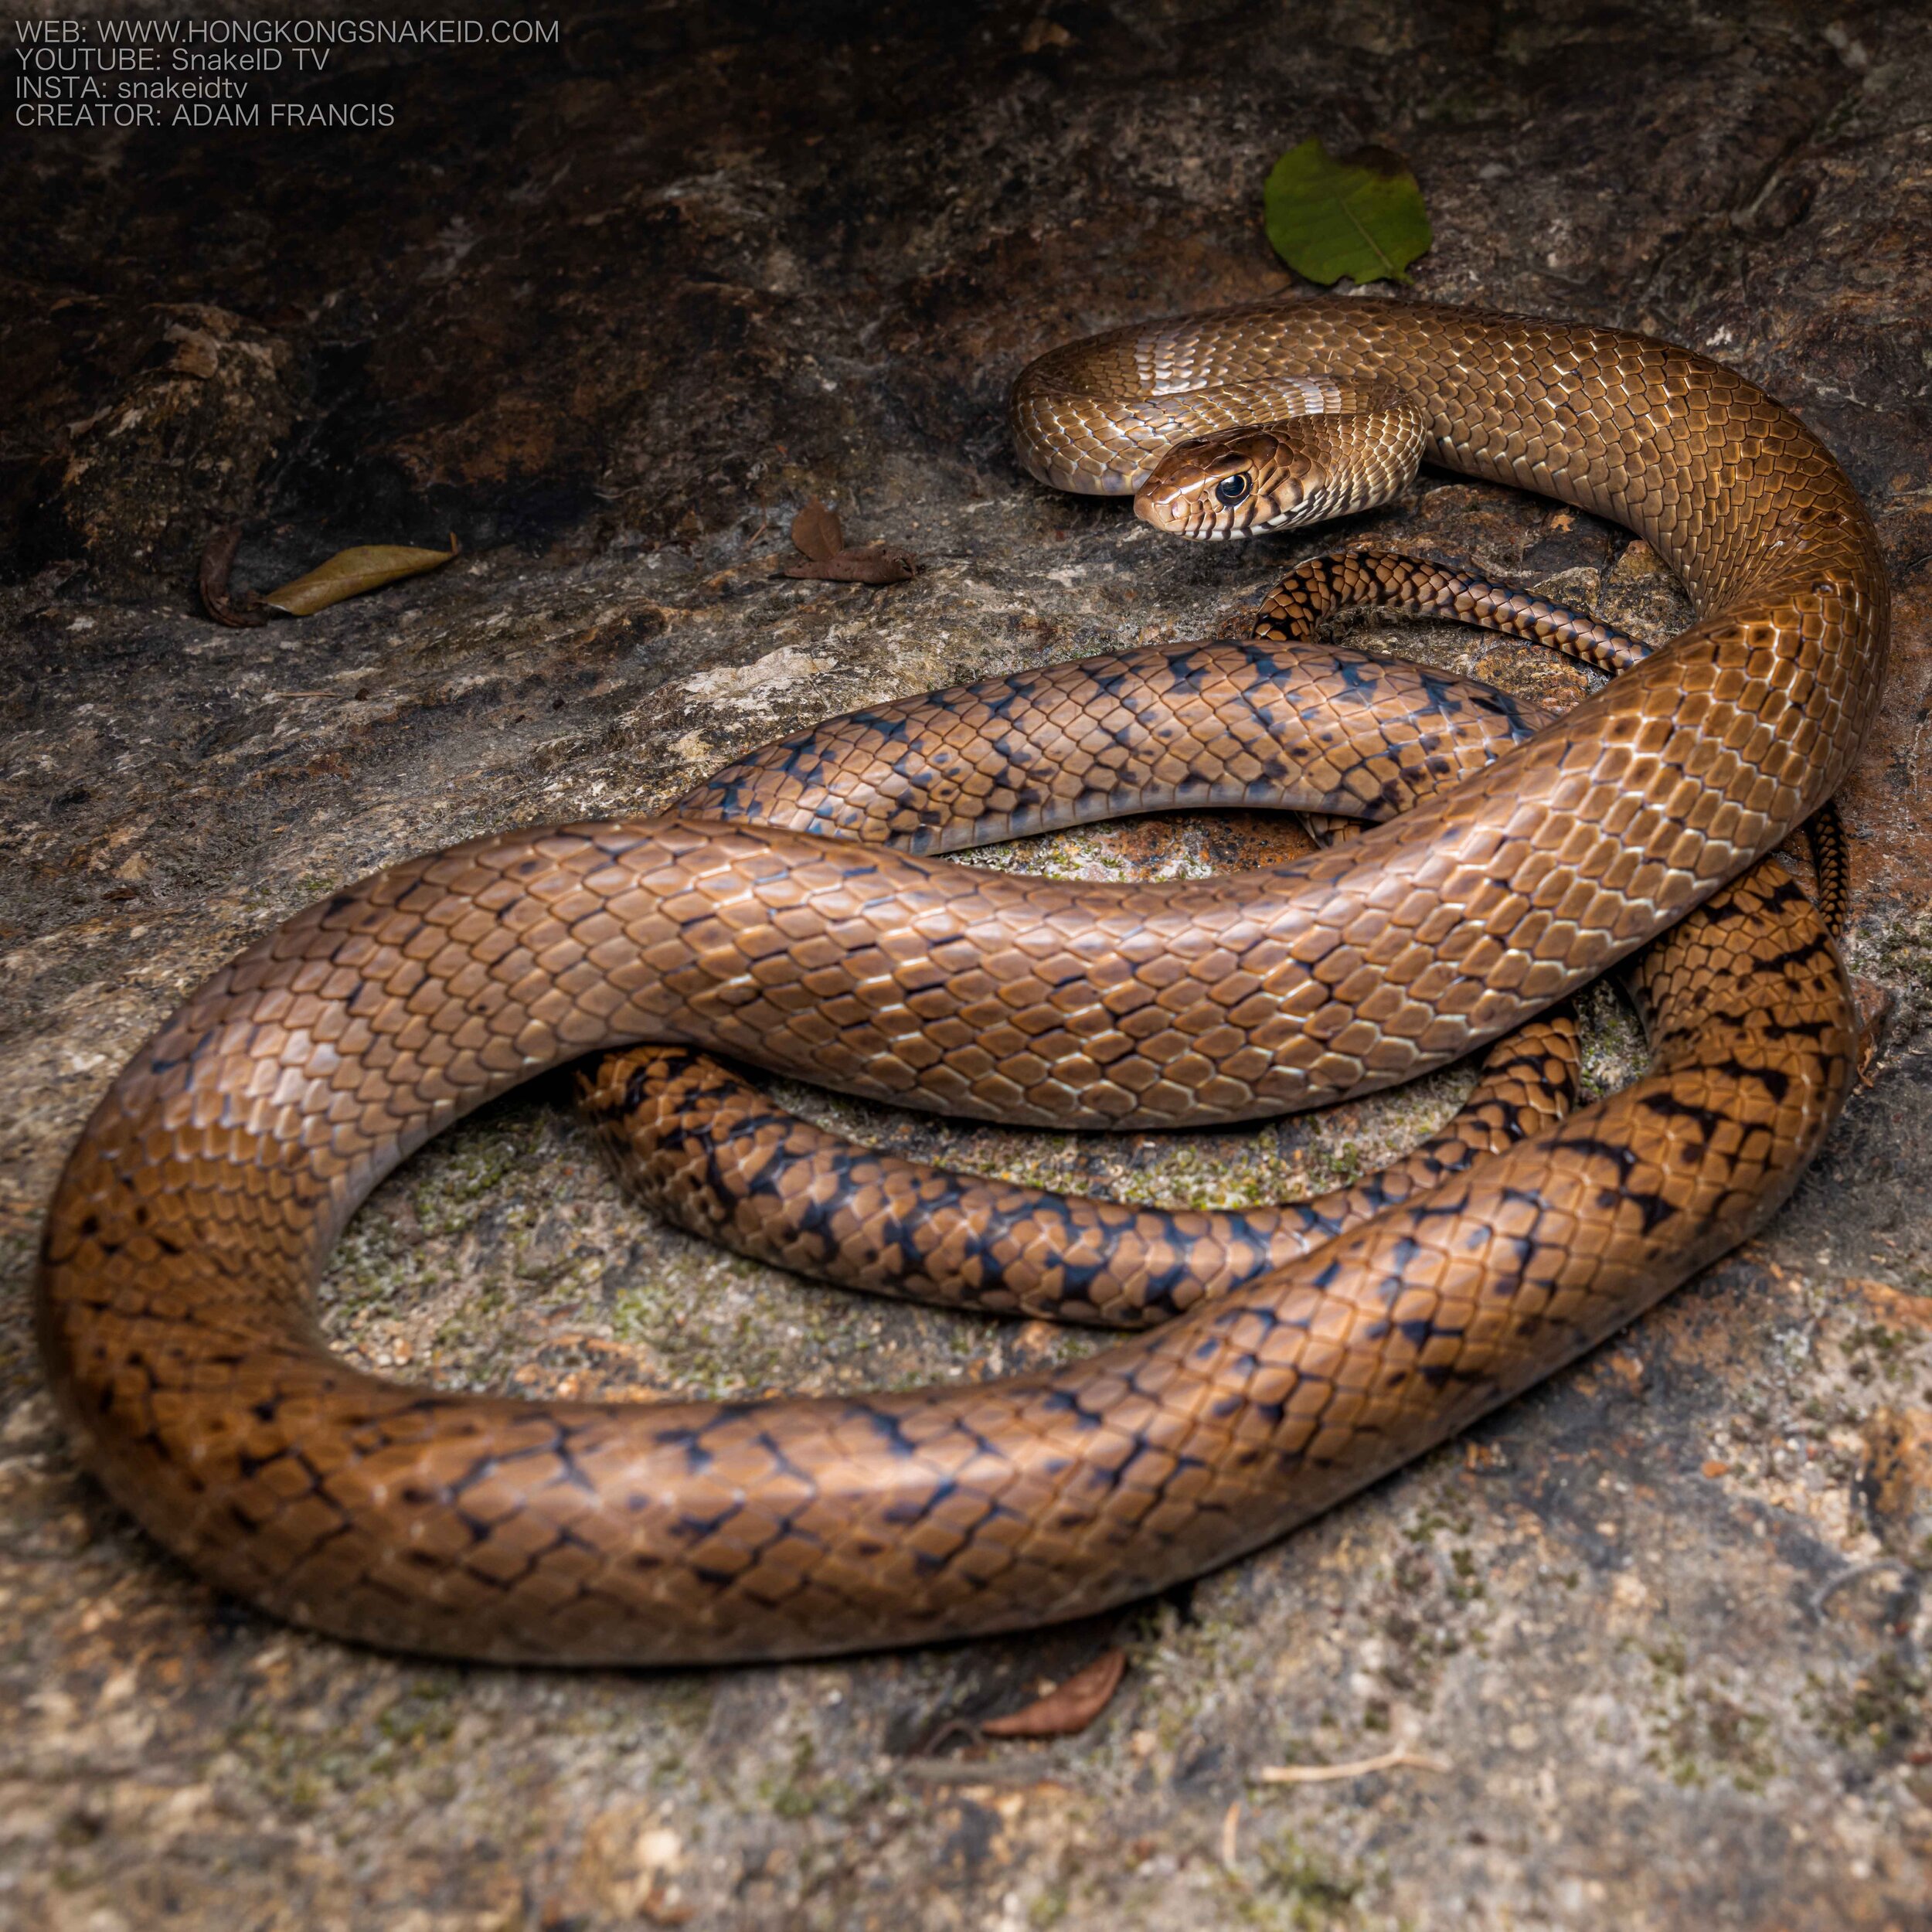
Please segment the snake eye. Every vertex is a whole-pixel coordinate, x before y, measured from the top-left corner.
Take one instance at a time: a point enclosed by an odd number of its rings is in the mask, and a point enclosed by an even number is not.
[[[1214,486],[1214,495],[1222,504],[1230,506],[1238,505],[1248,496],[1251,486],[1250,479],[1247,473],[1238,473],[1221,478]]]

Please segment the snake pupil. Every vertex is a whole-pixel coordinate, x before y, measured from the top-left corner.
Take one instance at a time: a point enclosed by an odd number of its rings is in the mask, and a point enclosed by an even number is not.
[[[1230,506],[1239,504],[1248,495],[1251,481],[1247,473],[1239,473],[1221,478],[1216,485],[1214,492],[1219,502]]]

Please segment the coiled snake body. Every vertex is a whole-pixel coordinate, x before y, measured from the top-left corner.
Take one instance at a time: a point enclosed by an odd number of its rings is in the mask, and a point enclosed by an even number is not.
[[[1316,301],[1151,324],[1053,352],[1021,378],[1014,417],[1022,458],[1063,486],[1140,491],[1150,521],[1225,534],[1231,494],[1271,517],[1358,502],[1350,464],[1397,472],[1416,455],[1558,496],[1635,529],[1683,580],[1700,614],[1689,631],[1534,735],[1483,725],[1454,760],[1423,726],[1406,793],[1366,801],[1355,779],[1382,768],[1319,723],[1271,765],[1264,749],[1312,681],[1364,682],[1336,653],[1298,661],[1230,750],[1245,662],[1221,702],[1184,651],[1141,677],[1166,689],[1144,759],[1103,718],[1125,685],[1102,663],[1005,681],[995,730],[943,699],[889,716],[889,748],[856,747],[887,837],[913,848],[1168,798],[1254,797],[1342,813],[1421,801],[1349,845],[1269,872],[1174,886],[1068,884],[965,871],[917,851],[815,835],[838,785],[790,794],[797,757],[768,761],[762,824],[683,815],[489,837],[394,866],[307,909],[213,975],[131,1060],[87,1125],[49,1211],[38,1310],[46,1369],[83,1459],[149,1530],[217,1583],[291,1621],[393,1647],[501,1660],[670,1662],[807,1654],[1022,1627],[1115,1604],[1257,1547],[1553,1371],[1760,1224],[1794,1183],[1845,1092],[1855,1022],[1828,934],[1768,852],[1842,781],[1879,693],[1887,591],[1869,522],[1839,468],[1796,420],[1725,369],[1621,332],[1394,303]],[[312,1285],[336,1231],[380,1176],[443,1124],[546,1065],[627,1040],[682,1043],[911,1104],[1026,1123],[1174,1125],[1252,1117],[1389,1084],[1500,1036],[1657,935],[1632,969],[1654,1060],[1632,1087],[1405,1188],[1348,1230],[1071,1368],[990,1386],[729,1404],[526,1402],[401,1387],[333,1359],[314,1325]],[[1207,771],[1182,757],[1193,716],[1209,718]],[[1252,447],[1189,440],[1273,424]]]

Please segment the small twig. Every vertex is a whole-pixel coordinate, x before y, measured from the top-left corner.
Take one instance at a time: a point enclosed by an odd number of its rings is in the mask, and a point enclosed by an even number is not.
[[[1900,1573],[1902,1591],[1916,1588],[1920,1574],[1915,1566],[1902,1559],[1886,1556],[1849,1566],[1818,1588],[1809,1599],[1808,1608],[1814,1620],[1821,1616],[1830,1598],[1843,1587],[1890,1570]]]
[[[935,1757],[944,1747],[959,1739],[970,1746],[979,1741],[977,1727],[966,1719],[951,1716],[939,1723],[912,1754],[915,1757]]]
[[[963,1759],[917,1757],[900,1760],[896,1767],[898,1775],[916,1782],[944,1785],[1027,1786],[1043,1783],[1062,1782],[1042,1759],[992,1759],[977,1761]]]
[[[1304,1785],[1342,1781],[1403,1767],[1444,1774],[1454,1769],[1447,1760],[1397,1748],[1372,1757],[1338,1764],[1266,1767],[1250,1774],[1251,1781],[1272,1785]]]
[[[1233,1873],[1238,1866],[1238,1832],[1243,1808],[1241,1801],[1237,1799],[1231,1803],[1224,1815],[1220,1838],[1220,1862],[1224,1869]]]

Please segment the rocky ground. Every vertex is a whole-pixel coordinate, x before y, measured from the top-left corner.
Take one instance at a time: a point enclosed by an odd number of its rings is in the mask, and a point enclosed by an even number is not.
[[[1932,20],[1922,7],[1360,2],[1349,8],[1053,0],[1047,5],[573,8],[554,49],[342,54],[296,98],[397,104],[392,131],[17,134],[0,162],[10,230],[0,336],[5,1118],[0,1126],[0,1923],[52,1928],[972,1927],[1915,1927],[1932,1923],[1932,836],[1923,764],[1932,575]],[[29,1310],[37,1223],[66,1148],[131,1046],[209,969],[298,905],[393,859],[499,826],[650,808],[739,749],[855,703],[1116,644],[1213,633],[1321,539],[1192,550],[1025,480],[1005,452],[1002,396],[1019,364],[1056,340],[1150,312],[1296,291],[1260,232],[1260,184],[1275,154],[1311,134],[1408,155],[1435,220],[1419,293],[1646,327],[1726,359],[1797,407],[1838,452],[1877,515],[1898,597],[1886,713],[1843,801],[1857,864],[1853,961],[1900,996],[1890,1050],[1774,1227],[1582,1366],[1287,1543],[1155,1604],[1036,1637],[789,1668],[639,1674],[467,1669],[369,1654],[267,1624],[162,1557],[74,1469],[38,1379]],[[827,1389],[1008,1372],[1090,1342],[851,1298],[732,1258],[651,1221],[607,1181],[556,1077],[492,1108],[425,1150],[357,1217],[328,1275],[325,1318],[356,1359],[450,1385],[577,1393]],[[1415,1093],[1247,1133],[1053,1139],[795,1097],[879,1138],[982,1169],[1201,1203],[1316,1188],[1372,1164],[1454,1104],[1453,1072]],[[1334,534],[1387,533],[1663,636],[1682,608],[1647,550],[1552,505],[1430,473],[1403,505]],[[210,531],[245,518],[238,582],[265,587],[350,541],[463,543],[446,570],[301,622],[219,629],[189,589]],[[1263,822],[1103,832],[1000,860],[1121,876],[1237,864],[1283,838]],[[916,580],[880,589],[784,580],[791,517],[812,493],[924,560]],[[990,1747],[948,1723],[1012,1707],[1117,1643],[1131,1659],[1121,1694],[1082,1736]],[[1580,689],[1581,674],[1452,628],[1357,624],[1357,638],[1547,692]],[[1264,1766],[1354,1761],[1399,1748],[1438,1761],[1294,1787],[1253,1782]],[[1594,1005],[1596,1077],[1628,1070],[1636,1043],[1608,995]]]

